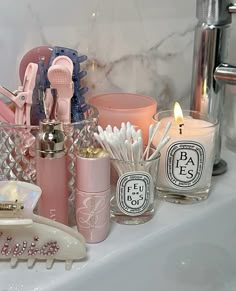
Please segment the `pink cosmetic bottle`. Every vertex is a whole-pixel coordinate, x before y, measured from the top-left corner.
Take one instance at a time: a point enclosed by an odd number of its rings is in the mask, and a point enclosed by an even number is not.
[[[103,241],[108,235],[110,223],[110,157],[106,152],[102,151],[95,157],[83,157],[77,154],[76,161],[76,200],[75,198],[76,206],[76,219],[79,232],[84,236],[87,243],[97,243]]]
[[[62,123],[58,121],[45,120],[40,122],[40,129],[36,144],[37,148],[36,168],[37,178],[37,184],[42,190],[42,194],[38,204],[38,213],[42,216],[46,217],[61,223],[68,225],[68,194],[67,167],[64,144],[65,140],[65,136],[62,127]]]

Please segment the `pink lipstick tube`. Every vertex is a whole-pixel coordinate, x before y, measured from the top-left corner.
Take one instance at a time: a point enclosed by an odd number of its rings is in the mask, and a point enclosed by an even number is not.
[[[65,136],[63,131],[61,122],[44,120],[40,122],[40,131],[36,141],[37,149],[36,165],[37,181],[37,185],[43,190],[38,205],[38,213],[43,216],[64,224],[68,225],[68,183],[67,164],[65,152]]]
[[[85,238],[87,243],[97,243],[103,241],[108,235],[110,224],[110,158],[107,153],[103,152],[103,154],[97,157],[90,158],[77,155],[76,160],[76,197],[75,201],[76,205],[76,218],[78,230]]]

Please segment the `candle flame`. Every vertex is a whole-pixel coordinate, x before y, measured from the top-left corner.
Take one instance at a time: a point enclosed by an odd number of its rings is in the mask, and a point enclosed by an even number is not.
[[[175,121],[179,124],[183,123],[183,114],[180,104],[177,102],[175,102],[174,107],[174,115]]]

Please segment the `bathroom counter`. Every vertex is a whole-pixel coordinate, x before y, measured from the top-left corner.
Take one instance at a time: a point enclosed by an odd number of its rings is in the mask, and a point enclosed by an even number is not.
[[[222,205],[236,198],[235,183],[236,159],[236,154],[226,150],[222,153],[222,157],[228,162],[228,173],[218,177],[213,177],[212,188],[210,196],[206,201],[191,205],[177,205],[165,202],[161,202],[158,206],[157,211],[153,219],[146,224],[134,226],[128,226],[116,224],[112,224],[111,233],[105,241],[98,244],[88,245],[88,259],[81,262],[74,262],[71,271],[65,271],[63,262],[55,262],[52,270],[45,269],[45,263],[40,262],[35,264],[34,268],[28,270],[25,262],[19,262],[17,267],[12,269],[8,262],[0,262],[0,291],[12,290],[25,291],[61,290],[102,291],[114,291],[123,290],[132,291],[155,290],[146,286],[150,279],[148,273],[149,260],[155,256],[158,263],[159,254],[161,256],[165,249],[164,245],[169,234],[175,234],[177,229],[184,229],[189,226],[197,225],[197,221],[204,217],[221,209]],[[183,237],[177,235],[167,241],[173,245]],[[154,250],[149,252],[149,247],[155,244],[158,246]],[[141,273],[132,270],[135,268],[141,268]],[[204,288],[200,290],[209,290]]]

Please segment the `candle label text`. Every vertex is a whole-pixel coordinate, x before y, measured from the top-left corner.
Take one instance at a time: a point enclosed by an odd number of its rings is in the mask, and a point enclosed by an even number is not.
[[[167,151],[166,160],[166,172],[168,179],[172,184],[178,188],[188,188],[194,186],[200,179],[202,175],[203,170],[205,161],[205,150],[203,146],[199,143],[190,141],[182,141],[171,144]]]
[[[129,172],[121,175],[117,183],[116,192],[116,196],[117,204],[122,213],[126,214],[130,216],[135,216],[140,215],[146,211],[154,199],[153,195],[153,183],[151,175],[146,172],[139,171],[135,172]]]

